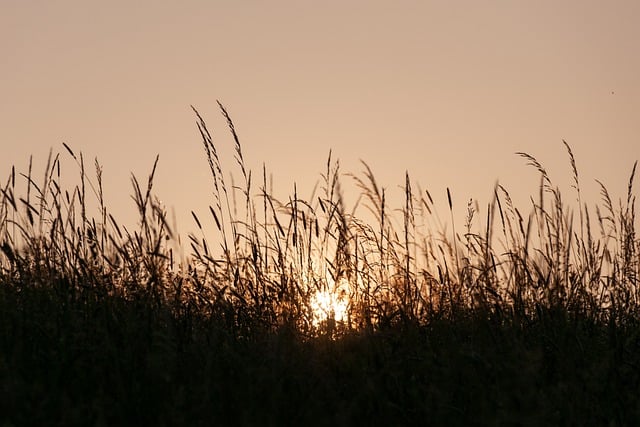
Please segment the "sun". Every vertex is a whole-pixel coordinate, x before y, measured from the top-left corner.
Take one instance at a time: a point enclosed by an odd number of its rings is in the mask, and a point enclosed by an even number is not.
[[[316,329],[328,321],[333,321],[337,323],[346,322],[348,315],[349,302],[348,295],[348,283],[346,279],[341,279],[336,285],[328,287],[333,291],[325,290],[315,292],[311,298],[310,305],[312,319],[312,324]]]

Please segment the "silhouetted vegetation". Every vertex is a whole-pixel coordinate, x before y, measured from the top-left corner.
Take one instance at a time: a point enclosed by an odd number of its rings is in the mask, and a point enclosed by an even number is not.
[[[601,183],[601,203],[591,206],[582,200],[576,159],[565,141],[576,203],[567,204],[542,165],[528,153],[517,153],[540,173],[540,189],[526,214],[515,206],[506,187],[497,184],[493,199],[482,210],[474,200],[465,205],[466,222],[454,225],[454,206],[449,188],[446,213],[451,219],[451,231],[441,224],[433,198],[406,175],[403,206],[389,208],[385,192],[366,163],[362,175],[347,175],[361,192],[356,207],[345,207],[340,183],[345,178],[330,154],[313,197],[304,201],[295,190],[287,200],[277,200],[268,187],[265,167],[257,178],[246,168],[238,135],[225,108],[219,104],[235,142],[235,160],[243,185],[228,185],[216,146],[202,116],[194,109],[211,176],[212,201],[208,213],[192,212],[196,230],[185,246],[169,224],[165,208],[152,193],[158,157],[144,183],[132,175],[133,196],[139,215],[135,231],[120,225],[104,202],[101,166],[96,159],[89,174],[84,156],[65,144],[63,154],[50,154],[43,176],[12,170],[0,191],[0,419],[2,425],[114,425],[141,423],[148,425],[391,425],[414,424],[455,425],[633,425],[640,422],[640,242],[635,233],[634,163],[625,197],[616,204]],[[62,188],[60,157],[64,155],[78,163],[79,184],[71,189]],[[25,194],[16,194],[19,181],[26,185]],[[208,234],[204,217],[217,232]]]

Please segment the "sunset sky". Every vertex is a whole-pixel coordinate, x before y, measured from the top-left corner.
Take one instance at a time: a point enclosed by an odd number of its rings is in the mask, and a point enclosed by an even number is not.
[[[64,153],[63,142],[84,154],[90,165],[96,155],[103,165],[107,200],[114,215],[127,223],[134,213],[129,176],[132,171],[145,180],[157,153],[161,156],[154,189],[169,209],[174,208],[182,231],[194,228],[189,211],[204,212],[211,202],[209,173],[191,104],[201,112],[212,130],[227,170],[240,177],[233,161],[233,143],[215,102],[220,99],[234,120],[249,167],[258,178],[263,161],[272,174],[277,196],[291,194],[294,182],[306,198],[324,168],[330,148],[345,172],[361,172],[360,159],[366,161],[391,196],[400,194],[405,172],[440,201],[446,200],[446,187],[451,188],[457,208],[464,213],[469,196],[485,206],[498,179],[525,208],[529,196],[536,194],[540,177],[514,152],[525,151],[539,159],[570,201],[571,170],[562,139],[573,147],[585,195],[598,200],[597,177],[617,198],[624,194],[633,162],[640,157],[640,1],[346,1],[109,1],[42,1],[2,0],[0,16],[0,179],[6,180],[12,165],[24,172],[33,153],[39,174],[50,148]],[[66,161],[66,178],[70,183],[78,170]],[[349,178],[345,177],[345,192],[353,191]]]

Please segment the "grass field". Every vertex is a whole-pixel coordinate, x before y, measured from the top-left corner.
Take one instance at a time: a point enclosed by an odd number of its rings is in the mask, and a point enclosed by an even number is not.
[[[43,174],[11,172],[0,192],[0,425],[366,425],[635,425],[640,423],[640,241],[635,233],[634,163],[624,200],[614,201],[602,184],[600,204],[591,205],[582,201],[577,165],[569,144],[565,145],[574,183],[568,204],[535,156],[517,153],[540,174],[540,189],[526,213],[515,206],[507,189],[499,185],[484,208],[472,201],[465,206],[466,222],[445,228],[430,195],[406,176],[404,205],[389,207],[385,193],[366,164],[361,175],[348,175],[360,190],[357,209],[345,206],[341,189],[342,171],[330,155],[313,197],[303,201],[295,191],[287,200],[277,200],[268,188],[264,169],[257,178],[246,167],[232,120],[219,104],[235,141],[236,166],[244,184],[228,185],[217,148],[200,114],[194,110],[211,175],[213,195],[209,213],[192,212],[196,230],[181,247],[153,190],[157,159],[146,181],[131,177],[139,221],[135,231],[119,224],[104,203],[101,164],[88,167],[82,154],[65,145],[62,154],[51,154]],[[68,189],[61,186],[60,156],[68,156],[78,164],[79,185]],[[454,208],[448,188],[448,205],[443,209],[453,224]],[[17,183],[25,182],[26,194],[17,194]],[[216,230],[213,236],[205,231],[209,223]]]

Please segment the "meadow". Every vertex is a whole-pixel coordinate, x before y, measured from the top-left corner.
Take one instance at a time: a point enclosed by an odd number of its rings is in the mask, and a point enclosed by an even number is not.
[[[195,231],[183,242],[167,219],[166,209],[152,192],[158,157],[146,179],[130,178],[138,219],[135,230],[119,224],[104,201],[101,166],[65,144],[61,153],[51,153],[43,173],[11,171],[0,189],[0,426],[43,425],[383,425],[637,425],[640,421],[640,240],[636,235],[634,163],[623,200],[613,200],[602,183],[599,204],[583,202],[578,170],[571,147],[564,142],[573,183],[567,199],[533,155],[516,153],[539,174],[540,186],[526,211],[514,205],[507,187],[496,185],[493,200],[464,204],[465,222],[455,225],[451,192],[441,214],[451,222],[445,226],[430,194],[406,176],[402,206],[388,206],[387,194],[365,162],[361,174],[344,173],[330,153],[313,196],[303,201],[295,190],[285,201],[274,198],[265,168],[256,175],[245,166],[241,143],[227,110],[218,104],[235,142],[235,169],[243,184],[230,184],[209,129],[197,109],[193,112],[212,179],[209,212],[192,212]],[[61,155],[75,161],[80,184],[66,189],[61,185]],[[341,182],[351,179],[361,192],[355,206],[345,206]],[[20,181],[27,189],[18,195]]]

